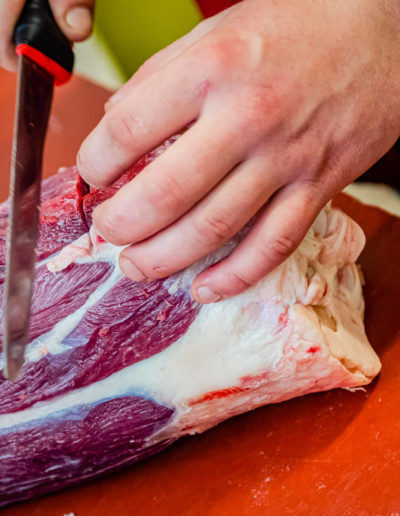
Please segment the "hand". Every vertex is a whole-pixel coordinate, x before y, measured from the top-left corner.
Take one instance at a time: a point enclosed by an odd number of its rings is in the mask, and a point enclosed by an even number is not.
[[[103,119],[83,143],[78,156],[79,170],[86,181],[97,187],[106,186],[116,180],[129,165],[169,136],[194,122],[182,136],[130,183],[94,211],[95,227],[105,239],[116,245],[130,245],[120,255],[120,265],[125,274],[136,281],[163,277],[185,267],[219,247],[256,215],[256,222],[247,236],[230,256],[199,274],[192,284],[192,294],[199,302],[212,302],[238,294],[259,280],[294,251],[323,205],[337,192],[368,168],[391,147],[400,133],[400,6],[398,0],[349,0],[345,2],[318,2],[311,0],[247,0],[201,24],[190,33],[153,57],[109,101]]]
[[[60,28],[69,40],[73,42],[81,41],[89,37],[92,29],[92,23],[94,4],[94,0],[49,0],[54,16]],[[16,70],[17,59],[12,41],[13,30],[24,5],[26,0],[0,0],[0,66],[12,71]]]

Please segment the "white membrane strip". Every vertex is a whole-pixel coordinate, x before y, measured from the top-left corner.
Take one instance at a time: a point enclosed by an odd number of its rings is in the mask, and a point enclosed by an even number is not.
[[[32,362],[37,361],[45,354],[49,354],[57,355],[69,349],[69,346],[62,344],[63,340],[67,337],[83,318],[88,310],[96,304],[108,291],[112,289],[119,280],[122,279],[123,275],[118,265],[116,265],[113,271],[107,280],[103,283],[91,294],[83,305],[78,309],[60,321],[48,332],[37,339],[27,346],[25,354],[25,358],[26,362]]]

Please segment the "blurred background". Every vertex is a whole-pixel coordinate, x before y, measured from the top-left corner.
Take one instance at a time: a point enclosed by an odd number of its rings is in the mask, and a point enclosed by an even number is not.
[[[76,72],[106,87],[115,89],[125,82],[147,58],[191,30],[198,23],[202,20],[203,16],[195,0],[152,0],[147,2],[128,0],[97,0],[96,4],[95,27],[93,35],[89,41],[76,45]]]

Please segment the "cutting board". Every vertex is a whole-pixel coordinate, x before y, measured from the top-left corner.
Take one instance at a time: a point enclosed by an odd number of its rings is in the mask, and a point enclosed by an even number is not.
[[[3,516],[61,516],[72,512],[76,516],[223,515],[282,515],[383,516],[400,514],[400,224],[400,220],[374,208],[367,207],[340,195],[335,201],[362,225],[367,235],[367,245],[360,259],[366,279],[365,293],[367,306],[366,319],[367,332],[383,363],[382,373],[372,385],[356,392],[340,390],[306,396],[277,405],[264,407],[230,420],[199,436],[184,438],[160,454],[124,470],[63,491],[10,507],[2,511]],[[45,172],[47,176],[60,166],[73,164],[80,142],[101,115],[108,92],[75,77],[70,84],[57,91],[45,156]],[[7,190],[15,80],[11,74],[0,72],[0,163],[3,171],[0,177],[0,197],[5,199]],[[389,175],[400,171],[385,169]]]

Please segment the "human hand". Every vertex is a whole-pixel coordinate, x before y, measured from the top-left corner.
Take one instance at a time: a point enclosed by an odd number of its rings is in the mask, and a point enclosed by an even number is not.
[[[54,16],[58,25],[67,38],[72,42],[77,42],[86,39],[91,34],[94,3],[95,0],[49,0]],[[16,70],[17,59],[12,41],[12,37],[15,25],[22,10],[25,0],[0,0],[0,66],[12,71]]]
[[[130,245],[120,254],[120,265],[125,274],[136,281],[164,277],[192,263],[220,246],[256,215],[252,229],[231,255],[199,274],[192,284],[192,296],[200,302],[212,302],[238,294],[263,277],[294,251],[323,205],[337,192],[363,172],[390,148],[400,134],[400,7],[397,0],[351,0],[339,2],[245,0],[240,4],[200,24],[193,31],[151,58],[108,103],[104,117],[82,145],[77,160],[80,173],[87,182],[97,187],[109,185],[137,159],[172,134],[194,122],[182,136],[140,174],[94,211],[95,227],[105,239],[116,245]]]

